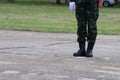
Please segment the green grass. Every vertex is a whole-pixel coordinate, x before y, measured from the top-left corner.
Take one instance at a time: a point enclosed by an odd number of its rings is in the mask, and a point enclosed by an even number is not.
[[[66,5],[62,3],[61,5],[58,5],[54,2],[57,0],[16,0],[16,3],[8,3],[7,0],[1,0],[0,3],[0,29],[3,30],[14,30],[31,31],[48,32],[63,32],[76,33],[77,28],[76,23],[75,14],[70,14],[69,12],[68,5]],[[98,22],[98,33],[101,34],[120,34],[120,12],[119,8],[115,8],[110,7],[112,8],[104,8],[100,9],[100,14]]]
[[[100,9],[100,16],[98,22],[98,29],[100,34],[120,34],[120,12],[119,8],[102,8],[104,9]]]

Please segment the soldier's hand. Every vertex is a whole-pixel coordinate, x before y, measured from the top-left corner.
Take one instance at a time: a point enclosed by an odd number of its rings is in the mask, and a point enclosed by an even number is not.
[[[73,12],[75,9],[75,2],[71,2],[70,1],[69,6],[70,13],[74,13]]]

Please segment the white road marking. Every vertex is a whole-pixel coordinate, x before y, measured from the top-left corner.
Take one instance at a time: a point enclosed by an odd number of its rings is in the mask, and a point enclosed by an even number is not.
[[[107,69],[116,70],[120,70],[120,68],[112,67],[102,67],[103,69]]]
[[[110,58],[103,58],[106,60],[110,60]]]
[[[95,79],[87,78],[84,78],[80,79],[76,79],[79,80],[97,80]]]
[[[104,78],[106,76],[100,75],[99,74],[98,78]]]
[[[0,64],[16,64],[18,63],[13,62],[1,61],[0,60]]]
[[[71,78],[69,76],[59,75],[46,75],[43,77],[55,78]]]
[[[111,71],[101,70],[94,70],[94,72],[103,73],[116,75],[120,75],[120,72]]]
[[[1,73],[8,74],[19,74],[21,72],[17,71],[12,71],[8,70],[10,71],[5,71]]]

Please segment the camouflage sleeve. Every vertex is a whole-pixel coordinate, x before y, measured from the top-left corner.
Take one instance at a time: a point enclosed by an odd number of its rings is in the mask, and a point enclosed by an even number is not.
[[[70,2],[75,2],[75,0],[70,0]]]

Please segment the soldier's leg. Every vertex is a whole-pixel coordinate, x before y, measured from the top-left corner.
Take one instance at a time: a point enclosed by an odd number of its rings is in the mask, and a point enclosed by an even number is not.
[[[87,34],[86,31],[86,22],[87,24],[86,16],[86,10],[84,8],[84,3],[78,3],[80,4],[76,4],[76,15],[78,30],[77,28],[77,33],[78,39],[77,40],[79,44],[79,48],[80,48],[78,52],[74,53],[73,56],[85,56],[86,55],[85,50],[85,43]]]
[[[93,57],[92,51],[96,40],[97,32],[97,24],[96,26],[97,22],[99,9],[98,8],[98,0],[89,0],[89,2],[87,6],[87,12],[88,26],[88,32],[87,39],[88,43],[87,52],[86,56],[89,57]]]

